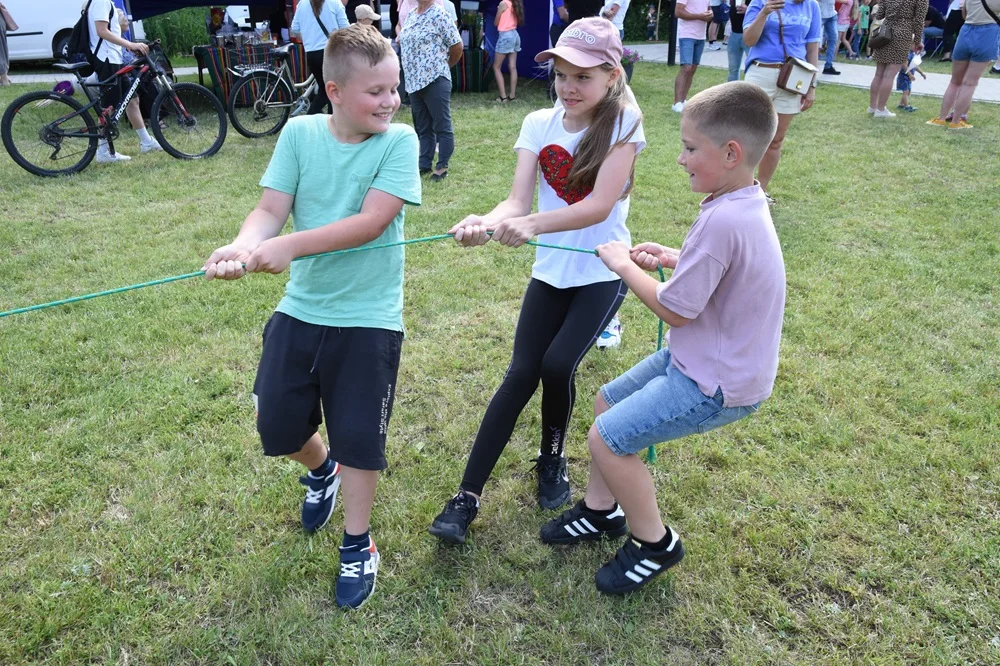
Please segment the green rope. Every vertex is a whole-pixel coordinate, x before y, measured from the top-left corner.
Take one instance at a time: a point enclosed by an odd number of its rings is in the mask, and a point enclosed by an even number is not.
[[[204,276],[204,270],[184,274],[132,285],[25,307],[0,312],[0,318],[56,307],[158,285]],[[363,246],[298,257],[294,261],[341,255],[354,252],[387,248],[447,239],[454,237],[451,233],[368,246]],[[589,249],[543,243],[535,241],[526,241],[528,245],[539,247],[590,254],[598,256],[596,249]],[[661,318],[658,329],[657,350],[661,350],[664,334],[664,323]],[[652,464],[656,459],[655,447],[649,446],[647,458]],[[666,281],[662,267],[657,266],[661,282]]]

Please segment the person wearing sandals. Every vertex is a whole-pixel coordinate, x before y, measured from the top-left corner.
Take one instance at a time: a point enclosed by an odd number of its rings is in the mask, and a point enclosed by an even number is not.
[[[521,49],[521,41],[517,28],[524,22],[524,12],[522,0],[502,0],[499,4],[495,22],[499,35],[497,40],[493,65],[493,72],[498,86],[499,96],[495,101],[504,102],[515,100],[518,80],[517,67],[517,54]],[[510,96],[507,95],[501,68],[506,59],[510,76]]]
[[[421,174],[432,173],[431,180],[436,182],[446,178],[450,158],[454,150],[454,137],[450,112],[451,78],[450,70],[463,56],[463,46],[461,37],[449,14],[432,0],[418,0],[417,7],[408,14],[398,37],[401,51],[406,90],[410,98],[413,121],[420,143],[419,166]],[[431,168],[436,149],[438,153],[437,165]]]
[[[940,115],[926,124],[954,129],[970,129],[974,126],[965,121],[975,90],[982,75],[998,57],[998,41],[1000,37],[1000,0],[966,0],[962,8],[965,18],[952,54],[953,61],[951,79],[943,97]]]

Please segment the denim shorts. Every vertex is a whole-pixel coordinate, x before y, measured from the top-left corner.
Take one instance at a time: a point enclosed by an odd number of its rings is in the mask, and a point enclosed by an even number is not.
[[[900,92],[907,92],[912,90],[911,82],[904,66],[897,75],[896,90]]]
[[[705,39],[681,38],[679,41],[680,65],[699,65],[701,60],[705,45]]]
[[[962,26],[952,54],[952,60],[957,61],[986,62],[998,59],[998,38],[1000,38],[1000,25],[993,23],[988,24],[974,25],[966,24]]]
[[[613,453],[620,456],[637,453],[650,446],[696,433],[702,433],[736,421],[756,412],[760,403],[749,406],[725,408],[721,387],[712,397],[703,394],[696,383],[671,364],[670,349],[662,349],[649,356],[621,376],[601,387],[600,393],[611,408],[596,418],[595,424],[601,436]]]
[[[506,54],[516,52],[520,52],[521,48],[521,40],[517,29],[513,30],[500,32],[497,40],[495,49],[497,53]]]

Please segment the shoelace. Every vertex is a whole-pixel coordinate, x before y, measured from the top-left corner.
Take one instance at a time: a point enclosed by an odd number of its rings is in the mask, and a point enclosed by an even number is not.
[[[466,494],[458,494],[448,501],[446,508],[446,512],[457,512],[466,517],[471,513],[471,509],[474,505],[474,501]]]
[[[554,483],[560,481],[561,459],[557,458],[554,462],[550,462],[540,455],[533,461],[535,464],[533,468],[537,470],[542,481],[548,483]]]
[[[341,562],[341,576],[355,578],[360,578],[360,571],[362,564],[361,562]]]

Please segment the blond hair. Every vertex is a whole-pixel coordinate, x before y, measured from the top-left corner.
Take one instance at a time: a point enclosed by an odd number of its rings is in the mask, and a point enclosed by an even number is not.
[[[770,98],[764,90],[754,84],[743,81],[735,81],[714,86],[697,94],[686,103],[683,112],[683,117],[693,122],[697,131],[707,136],[720,147],[732,140],[741,146],[746,164],[752,168],[758,164],[766,151],[776,132],[778,120],[776,112]]]
[[[601,167],[612,149],[628,143],[641,123],[641,111],[630,102],[630,95],[624,76],[621,73],[594,109],[592,119],[575,152],[573,164],[568,178],[567,187],[571,190],[591,190],[594,186]],[[633,126],[626,131],[623,125],[625,109],[632,105],[639,117]],[[632,192],[635,170],[633,160],[627,184],[619,199],[624,200]],[[613,71],[618,66],[606,63],[598,67],[606,72]],[[617,137],[615,131],[618,127]]]
[[[323,74],[325,80],[343,84],[358,67],[362,63],[374,68],[387,57],[396,57],[389,41],[374,26],[357,24],[357,23],[331,33],[324,51]]]

